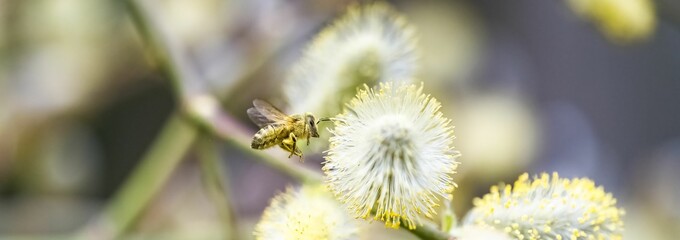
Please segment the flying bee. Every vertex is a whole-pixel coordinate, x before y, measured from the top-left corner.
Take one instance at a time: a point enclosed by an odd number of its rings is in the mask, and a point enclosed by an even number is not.
[[[249,108],[247,111],[249,118],[261,128],[254,136],[251,145],[252,149],[266,149],[278,144],[283,149],[290,153],[289,158],[293,155],[299,156],[302,162],[303,155],[297,144],[299,139],[306,139],[308,146],[311,137],[319,138],[317,124],[321,121],[329,121],[330,119],[326,118],[322,118],[317,121],[315,117],[310,113],[290,115],[285,114],[267,102],[256,98],[253,102],[254,107]]]

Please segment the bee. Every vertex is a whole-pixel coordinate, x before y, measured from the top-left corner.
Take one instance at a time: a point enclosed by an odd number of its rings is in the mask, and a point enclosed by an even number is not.
[[[252,102],[254,106],[247,110],[248,117],[261,128],[254,136],[250,146],[254,149],[266,149],[278,144],[281,148],[290,153],[289,158],[293,155],[299,156],[302,162],[303,155],[301,151],[298,147],[298,140],[302,139],[306,139],[308,146],[311,137],[317,138],[319,137],[317,125],[320,121],[329,121],[330,119],[326,118],[322,118],[317,121],[315,117],[310,113],[290,115],[285,114],[264,100],[256,99]]]

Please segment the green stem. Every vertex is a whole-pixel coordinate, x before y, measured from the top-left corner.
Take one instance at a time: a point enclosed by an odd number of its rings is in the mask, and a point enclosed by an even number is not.
[[[449,232],[450,230],[458,225],[458,220],[454,210],[452,204],[451,200],[447,199],[443,199],[445,208],[442,212],[441,226],[441,230],[444,232]]]
[[[190,122],[175,113],[165,125],[154,143],[127,180],[113,198],[111,202],[106,208],[102,217],[99,221],[95,222],[96,226],[88,228],[82,233],[84,238],[93,235],[100,235],[100,239],[116,238],[128,229],[168,179],[196,138],[198,131]]]
[[[199,155],[201,168],[204,175],[204,181],[205,187],[209,195],[216,207],[222,221],[222,230],[224,233],[224,239],[234,240],[238,238],[235,215],[234,215],[232,202],[229,197],[228,177],[223,174],[224,168],[220,162],[220,158],[214,142],[206,136],[202,138],[199,144]]]
[[[180,98],[180,102],[183,102],[185,97],[191,93],[202,90],[202,83],[198,75],[188,62],[182,55],[177,47],[177,43],[173,44],[172,39],[164,34],[149,13],[140,1],[132,0],[123,0],[132,22],[150,54],[158,65],[160,69],[170,80],[176,96]]]
[[[409,230],[411,233],[417,236],[421,239],[426,240],[446,240],[455,239],[446,233],[438,230],[434,227],[430,225],[424,224],[426,225],[419,226],[415,229]]]
[[[166,73],[170,79],[185,113],[216,136],[230,143],[243,151],[256,157],[255,159],[303,183],[322,183],[322,176],[317,172],[293,163],[281,155],[275,155],[271,152],[254,150],[250,148],[250,140],[252,133],[246,132],[244,127],[219,109],[219,104],[213,104],[217,101],[208,95],[202,93],[201,82],[198,76],[177,50],[169,42],[171,38],[164,37],[160,31],[154,27],[152,20],[136,0],[127,0],[125,2],[135,25],[160,65],[162,71]],[[196,136],[197,129],[192,127],[182,119],[176,116],[172,122],[179,121],[181,130],[174,130],[188,136],[179,140],[175,138],[166,139],[165,134],[161,136],[159,143],[152,148],[149,159],[145,158],[141,167],[135,173],[130,181],[115,200],[110,207],[114,222],[117,226],[115,237],[130,224],[166,179],[186,150],[191,144]],[[445,240],[449,238],[447,234],[426,225],[410,231],[421,239],[440,240]],[[138,176],[138,172],[151,172],[157,163],[161,169],[154,171],[156,176]],[[165,153],[154,148],[158,145],[175,145],[173,148],[168,148]],[[154,157],[157,155],[167,157],[167,162],[162,162]],[[177,141],[176,145],[167,142]],[[122,209],[121,213],[115,212]],[[126,207],[126,203],[132,206]]]
[[[302,182],[321,182],[321,175],[316,172],[291,163],[279,156],[275,156],[267,152],[257,151],[250,148],[250,138],[253,134],[242,131],[247,127],[240,125],[229,116],[221,111],[218,104],[210,105],[208,110],[210,114],[201,114],[204,112],[195,112],[196,108],[203,107],[195,105],[196,99],[218,102],[212,97],[205,94],[200,94],[199,79],[180,54],[169,44],[162,40],[168,41],[172,38],[164,37],[162,32],[157,29],[145,9],[138,1],[131,0],[125,2],[134,24],[142,36],[147,45],[157,59],[162,71],[168,75],[186,113],[199,123],[211,130],[214,134],[255,157],[262,162]],[[194,87],[194,91],[187,91],[188,84]]]

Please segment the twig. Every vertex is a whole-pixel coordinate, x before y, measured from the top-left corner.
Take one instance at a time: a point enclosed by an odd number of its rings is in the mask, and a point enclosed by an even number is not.
[[[446,233],[438,230],[434,227],[430,225],[426,224],[419,226],[415,229],[409,231],[420,238],[420,239],[427,240],[447,240],[454,239],[453,237]]]
[[[80,233],[80,237],[87,239],[94,236],[100,239],[113,239],[119,236],[130,226],[165,183],[193,143],[198,131],[193,124],[175,113],[163,128],[157,139],[131,175],[114,197],[104,211],[103,216]]]
[[[201,169],[204,177],[204,182],[206,190],[216,207],[222,221],[221,229],[224,233],[224,239],[234,240],[239,239],[237,231],[237,226],[232,203],[229,197],[228,177],[223,174],[224,166],[220,162],[220,157],[214,145],[215,143],[209,137],[205,136],[199,142],[198,146]]]
[[[163,36],[162,32],[158,30],[152,19],[146,11],[145,13],[145,8],[140,5],[139,1],[133,0],[124,0],[123,2],[130,17],[132,22],[150,54],[158,65],[161,71],[169,77],[175,91],[175,96],[181,97],[187,95],[184,91],[183,81],[179,79],[192,80],[192,76],[186,74],[193,71],[178,71],[182,64],[177,63],[175,51],[165,42],[169,39]]]
[[[212,96],[203,90],[199,76],[179,51],[170,43],[166,42],[172,39],[163,35],[145,9],[138,1],[132,0],[125,1],[134,24],[142,36],[144,41],[157,59],[160,68],[170,79],[177,95],[180,99],[185,113],[198,123],[205,127],[218,137],[255,156],[265,164],[285,173],[297,180],[305,182],[321,181],[321,175],[313,170],[307,169],[283,159],[281,155],[277,156],[268,152],[256,151],[250,148],[250,138],[253,134],[245,131],[246,127],[239,124],[221,110],[219,102]]]
[[[161,33],[148,26],[151,20],[137,3],[133,0],[127,0],[127,5],[135,24],[159,60],[162,69],[170,78],[183,106],[184,112],[199,124],[216,136],[230,143],[244,151],[255,156],[257,160],[290,176],[302,182],[311,183],[319,183],[323,180],[321,174],[313,170],[308,169],[265,151],[257,151],[250,148],[250,138],[252,134],[245,131],[243,126],[221,110],[216,99],[203,91],[188,91],[192,89],[186,83],[198,85],[198,75],[191,69],[182,56],[160,39],[169,40],[169,38],[163,38]],[[431,240],[445,240],[450,239],[448,235],[429,226],[425,225],[409,231],[422,239]],[[136,208],[137,212],[142,208]]]
[[[449,232],[452,228],[457,227],[458,223],[458,220],[454,210],[452,204],[451,200],[445,198],[441,200],[444,201],[444,210],[439,214],[443,215],[441,217],[441,230],[444,232]]]

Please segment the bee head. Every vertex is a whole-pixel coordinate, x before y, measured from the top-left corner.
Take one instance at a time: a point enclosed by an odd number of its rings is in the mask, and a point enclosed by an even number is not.
[[[316,118],[310,113],[306,113],[305,116],[305,123],[307,126],[310,132],[310,136],[318,138],[319,137],[318,130],[316,123]]]

